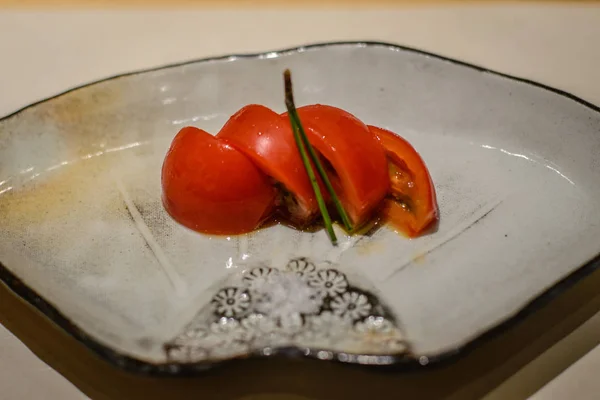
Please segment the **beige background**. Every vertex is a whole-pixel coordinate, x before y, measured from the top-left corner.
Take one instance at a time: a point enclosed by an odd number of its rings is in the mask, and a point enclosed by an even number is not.
[[[531,4],[482,6],[464,5],[390,8],[380,4],[375,10],[350,8],[346,9],[263,9],[255,11],[235,8],[170,12],[162,9],[144,12],[131,10],[34,12],[0,11],[0,116],[29,103],[83,83],[126,71],[207,56],[227,53],[263,51],[318,41],[364,39],[389,41],[420,48],[541,82],[573,93],[598,105],[600,100],[600,7]],[[384,381],[400,394],[423,394],[423,399],[449,395],[457,399],[475,397],[488,393],[488,399],[524,398],[534,392],[599,342],[600,317],[595,317],[558,344],[547,350],[600,310],[600,274],[595,274],[527,322],[451,367],[439,372]],[[75,386],[42,362],[15,337],[14,333],[45,361],[61,372],[89,396],[96,398],[158,398],[173,393],[191,395],[223,385],[234,386],[253,375],[242,369],[203,380],[181,383],[148,381],[121,375],[96,359],[18,301],[0,286],[0,320],[10,331],[0,325],[0,398],[9,400],[47,398],[68,400],[86,398]],[[367,383],[385,379],[364,373],[323,369],[323,375],[339,377],[339,382],[325,381],[295,365],[289,368],[296,375],[288,377],[276,368],[266,369],[278,381],[271,389],[247,383],[248,393],[267,391],[300,393],[303,397],[335,398],[335,385]],[[600,388],[588,379],[587,394]],[[225,389],[235,398],[246,392]],[[592,354],[586,360],[587,364],[596,362]],[[541,392],[537,398],[551,398]],[[503,382],[495,391],[489,391]]]

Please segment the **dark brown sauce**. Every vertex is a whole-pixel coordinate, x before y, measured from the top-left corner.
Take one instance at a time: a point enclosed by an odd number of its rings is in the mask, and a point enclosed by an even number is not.
[[[311,222],[301,224],[291,221],[288,214],[284,209],[279,208],[276,212],[259,226],[255,231],[269,228],[277,225],[281,225],[301,232],[310,233],[314,233],[325,228],[322,220],[317,214]],[[332,206],[329,210],[333,223],[338,225],[346,234],[353,235],[358,235],[371,236],[384,226],[390,223],[383,212],[383,205],[380,205],[373,213],[372,217],[368,219],[359,227],[355,227],[352,232],[348,232],[344,227],[336,213],[336,211]]]

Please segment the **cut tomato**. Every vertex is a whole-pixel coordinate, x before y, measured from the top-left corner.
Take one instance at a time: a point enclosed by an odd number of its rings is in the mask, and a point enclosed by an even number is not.
[[[350,113],[335,107],[323,105],[311,105],[298,108],[298,114],[310,142],[325,160],[328,175],[345,209],[355,226],[358,227],[370,217],[388,192],[389,182],[385,152],[374,136],[364,124]]]
[[[391,183],[390,192],[391,196],[384,201],[383,210],[384,217],[394,226],[410,237],[415,237],[422,233],[434,223],[439,217],[439,212],[437,204],[435,189],[427,167],[420,156],[410,143],[396,134],[387,130],[369,125],[370,130],[380,142],[387,153],[389,177]]]
[[[318,214],[319,210],[315,195],[295,141],[289,120],[262,105],[247,105],[231,117],[221,130],[217,136],[248,156],[262,171],[276,181],[282,191],[281,201],[289,213],[289,217],[293,223],[303,225],[312,221]]]
[[[272,209],[276,193],[268,178],[243,154],[234,148],[204,131],[193,127],[187,127],[180,130],[173,141],[164,161],[162,169],[163,202],[166,209],[173,218],[187,227],[200,232],[214,234],[237,234],[250,232],[260,226]]]

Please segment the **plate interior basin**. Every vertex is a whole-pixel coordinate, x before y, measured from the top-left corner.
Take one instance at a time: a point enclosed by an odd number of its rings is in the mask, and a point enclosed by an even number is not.
[[[126,75],[87,86],[34,105],[0,122],[0,260],[3,268],[44,299],[95,342],[117,353],[154,365],[169,361],[168,343],[198,326],[219,336],[204,344],[195,361],[231,358],[271,346],[310,347],[348,354],[435,356],[457,349],[514,315],[529,302],[600,254],[600,113],[572,99],[536,86],[396,46],[351,43],[312,47],[249,57],[227,57]],[[179,129],[189,124],[216,133],[234,111],[251,102],[284,111],[282,73],[286,67],[293,71],[297,104],[331,104],[353,113],[364,122],[390,129],[407,138],[425,159],[437,189],[441,219],[437,231],[411,241],[384,227],[368,237],[342,237],[340,245],[332,248],[324,232],[303,233],[278,225],[245,236],[213,237],[195,233],[173,222],[161,205],[160,168],[168,146]],[[267,271],[283,272],[268,292],[288,289],[277,322],[250,342],[243,342],[249,324],[262,325],[260,312],[238,320],[230,330],[215,319],[216,295],[228,296],[227,288],[241,288],[249,275]],[[310,269],[312,279],[332,279],[344,286],[337,295],[360,308],[365,295],[370,307],[353,321],[361,336],[335,342],[316,330],[329,317],[325,331],[349,329],[333,305],[309,307],[303,285],[283,273],[299,267]],[[225,345],[221,342],[232,330],[237,336]]]

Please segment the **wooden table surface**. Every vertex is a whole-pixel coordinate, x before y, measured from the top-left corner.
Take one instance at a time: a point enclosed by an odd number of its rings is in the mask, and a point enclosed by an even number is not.
[[[374,395],[385,399],[387,393],[394,393],[398,398],[417,399],[477,399],[489,394],[497,386],[600,310],[600,270],[522,323],[481,345],[454,363],[433,369],[407,373],[379,372],[354,367],[311,361],[258,360],[232,365],[195,378],[151,378],[125,373],[113,367],[97,357],[15,296],[0,284],[0,322],[26,345],[31,351],[70,381],[91,399],[154,399],[177,398],[242,399],[260,395],[260,399],[267,399],[266,395],[287,395],[290,400],[296,398],[326,400],[366,399]],[[37,385],[37,381],[21,377],[23,385],[34,385],[26,388],[13,388],[15,397],[1,397],[8,400],[24,398],[15,394],[29,393]],[[532,394],[538,387],[516,387],[517,399]],[[573,349],[580,357],[587,349]],[[5,371],[10,365],[3,361]],[[10,381],[2,384],[4,391]],[[507,392],[515,392],[515,388],[509,388]]]
[[[279,8],[300,7],[328,7],[333,6],[340,7],[356,7],[369,8],[399,6],[405,7],[422,6],[432,7],[439,6],[474,4],[474,5],[534,3],[541,4],[596,4],[600,0],[465,0],[0,0],[0,6],[15,8],[27,8],[31,7],[49,9],[57,7],[75,7],[86,8],[90,7],[131,8],[153,8],[208,7],[212,8],[233,7],[271,7],[275,6]]]
[[[261,51],[326,40],[376,39],[401,43],[531,79],[566,90],[600,105],[600,8],[586,5],[573,7],[536,4],[486,6],[449,4],[424,8],[387,6],[357,12],[347,0],[344,8],[318,12],[310,7],[297,11],[233,9],[202,11],[120,11],[38,12],[36,7],[28,12],[0,11],[0,49],[4,74],[0,76],[0,114],[5,114],[26,104],[70,87],[120,72],[215,54]],[[309,361],[252,361],[220,369],[193,379],[158,379],[124,373],[100,360],[0,284],[0,328],[0,399],[60,398],[66,400],[78,398],[111,399],[207,398],[214,399],[342,399],[367,398],[474,399],[486,396],[488,400],[526,398],[598,343],[600,300],[600,271],[596,271],[522,322],[473,349],[456,362],[433,369],[403,373],[382,373],[360,368]],[[72,0],[79,4],[109,4],[112,0]],[[30,351],[51,367],[49,371]],[[304,29],[306,20],[311,21],[311,30]],[[143,4],[158,4],[160,0],[148,0]],[[206,41],[209,32],[221,32]],[[0,4],[11,4],[11,0],[0,0]],[[63,382],[54,369],[69,381]],[[137,1],[125,0],[126,5]]]

